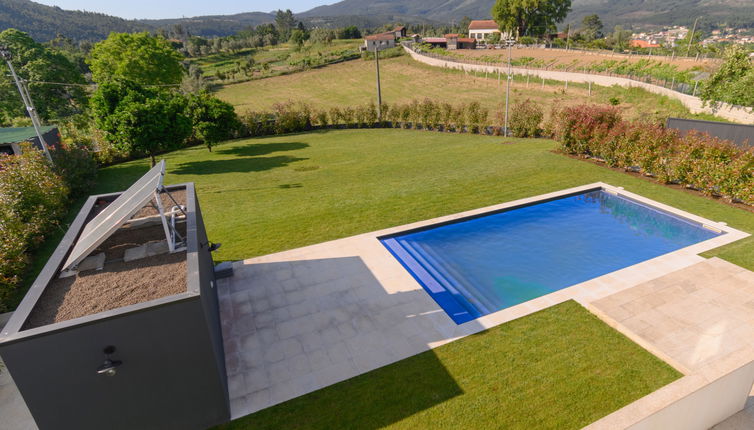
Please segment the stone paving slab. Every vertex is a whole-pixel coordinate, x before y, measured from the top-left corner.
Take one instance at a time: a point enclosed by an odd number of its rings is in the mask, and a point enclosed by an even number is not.
[[[707,411],[708,426],[728,418],[715,429],[754,429],[754,397],[744,398],[752,389],[753,375],[748,375],[754,359],[754,273],[718,258],[713,258],[589,303],[588,308],[624,334],[683,373],[684,377],[588,426],[588,430],[627,428],[649,428],[643,420],[667,408],[675,402],[693,395],[735,373],[740,389],[728,384],[728,391],[719,395],[725,396],[725,409]],[[694,428],[702,428],[697,421]]]

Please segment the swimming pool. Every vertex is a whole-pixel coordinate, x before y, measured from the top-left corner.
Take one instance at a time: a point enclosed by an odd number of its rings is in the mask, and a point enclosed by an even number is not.
[[[724,234],[718,230],[639,202],[606,189],[595,189],[528,205],[431,226],[379,238],[383,244],[458,325],[486,315]]]

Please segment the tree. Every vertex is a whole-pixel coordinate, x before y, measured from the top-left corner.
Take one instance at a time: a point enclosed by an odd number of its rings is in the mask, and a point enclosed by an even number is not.
[[[128,80],[141,85],[159,85],[180,84],[184,71],[181,63],[182,57],[165,38],[152,36],[147,32],[130,34],[124,33],[113,33],[105,40],[95,45],[87,62],[90,66],[93,80],[98,83],[108,82],[117,79]]]
[[[193,138],[203,142],[211,153],[213,145],[233,137],[235,132],[238,128],[240,123],[236,114],[233,106],[205,92],[197,95],[190,95],[187,99],[187,114],[191,119],[193,127]]]
[[[355,26],[350,26],[342,29],[338,32],[338,39],[360,39],[362,36],[360,30]]]
[[[296,29],[291,32],[290,42],[294,43],[297,47],[299,49],[302,47],[306,40],[306,35],[302,30]]]
[[[84,78],[76,66],[63,55],[34,41],[28,34],[15,29],[8,29],[0,33],[0,45],[6,46],[12,54],[11,62],[20,78],[28,81],[29,90],[38,113],[42,120],[65,117],[80,111],[86,103],[86,95],[83,87],[77,86],[50,85],[46,82],[74,84],[86,84]],[[0,76],[0,116],[4,116],[6,121],[12,118],[27,115],[16,85],[3,61]]]
[[[497,0],[491,11],[492,16],[499,25],[501,30],[517,33],[518,36],[539,36],[556,30],[556,24],[564,20],[571,9],[571,0]]]
[[[581,32],[584,38],[587,42],[604,37],[602,31],[605,28],[600,18],[597,14],[587,16],[583,18]]]
[[[279,10],[276,13],[275,22],[275,26],[280,39],[284,41],[289,39],[291,35],[292,30],[296,27],[296,21],[293,14],[290,9],[285,11]]]
[[[724,102],[754,108],[754,74],[754,66],[749,58],[749,54],[745,48],[739,45],[735,45],[728,48],[725,53],[724,61],[719,70],[706,81],[702,88],[700,98],[706,102],[714,105],[720,102]]]
[[[469,31],[469,27],[471,22],[472,21],[470,17],[466,16],[464,16],[459,23],[458,28],[458,32],[461,33],[465,33]]]
[[[177,93],[162,89],[146,88],[132,81],[121,80],[106,82],[100,85],[90,101],[97,128],[104,132],[104,138],[117,148],[133,153],[149,155],[153,166],[157,163],[155,158],[158,153],[179,148],[193,132],[191,120],[185,113],[185,99]]]
[[[612,33],[610,42],[612,43],[614,49],[622,50],[626,48],[633,32],[624,29],[623,27],[619,25],[614,27],[613,35]]]
[[[316,28],[311,31],[310,36],[310,40],[314,43],[321,43],[327,45],[331,44],[334,39],[336,39],[337,35],[336,31],[324,28]]]

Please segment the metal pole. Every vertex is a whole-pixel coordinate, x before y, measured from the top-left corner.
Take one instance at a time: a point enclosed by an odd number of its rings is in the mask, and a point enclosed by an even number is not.
[[[691,44],[693,43],[693,39],[695,34],[696,27],[698,22],[701,17],[697,17],[697,19],[695,20],[693,28],[688,42],[687,53],[686,57],[690,57]]]
[[[0,55],[5,59],[23,101],[31,119],[36,133],[43,151],[48,160],[52,163],[52,158],[47,146],[46,142],[41,132],[41,126],[35,109],[28,90],[19,78],[10,60],[10,51],[3,47],[0,50]]]
[[[509,107],[510,91],[512,76],[512,47],[515,42],[513,39],[509,39],[505,42],[508,46],[508,74],[506,90],[505,115],[504,136],[508,136],[509,126]]]
[[[379,51],[377,47],[375,47],[376,72],[377,90],[377,101],[378,121],[381,122],[382,120],[382,114],[381,109],[382,105],[381,86],[380,72],[379,61]]]

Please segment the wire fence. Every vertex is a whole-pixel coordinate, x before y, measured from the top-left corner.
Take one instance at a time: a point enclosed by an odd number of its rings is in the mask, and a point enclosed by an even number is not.
[[[545,71],[575,73],[590,75],[622,78],[653,85],[665,88],[686,95],[697,96],[700,90],[700,85],[701,79],[696,79],[691,82],[678,82],[675,78],[667,79],[661,79],[649,74],[621,74],[608,71],[602,72],[591,69],[586,66],[555,67],[556,60],[551,63],[543,66],[514,64],[513,68],[537,71]],[[433,52],[429,52],[414,48],[413,43],[409,43],[402,44],[416,54],[446,62],[457,64],[461,68],[466,65],[482,66],[489,68],[495,67],[500,68],[502,67],[504,72],[508,62],[504,60],[499,63],[486,62],[441,55]]]

